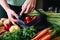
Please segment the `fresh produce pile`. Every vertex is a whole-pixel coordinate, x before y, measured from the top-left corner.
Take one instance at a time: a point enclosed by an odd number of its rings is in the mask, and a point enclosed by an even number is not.
[[[47,20],[50,24],[49,28],[52,30],[53,30],[53,33],[52,31],[51,36],[58,35],[56,34],[60,32],[60,13],[49,13],[39,9],[39,10],[41,13],[46,15],[47,16]],[[40,13],[35,10],[33,10],[35,11],[27,15],[33,16],[34,15],[39,15]]]
[[[3,26],[3,28],[0,32],[1,35],[2,33],[8,31],[12,32],[12,31],[20,29],[21,28],[17,25],[12,25],[12,24],[9,19],[5,18],[1,18],[0,23],[0,24],[1,29]]]
[[[6,32],[2,35],[0,40],[31,40],[34,35],[35,35],[35,31],[36,31],[32,25],[31,27],[27,27],[23,29],[15,30],[12,32]]]
[[[34,35],[35,35],[36,31],[34,27],[35,26],[31,26],[21,29],[23,28],[19,28],[21,27],[17,25],[12,25],[12,24],[9,19],[5,18],[2,18],[0,23],[2,24],[0,26],[4,26],[4,30],[3,28],[2,32],[0,32],[1,35],[0,40],[31,40]],[[25,18],[26,22],[25,20],[26,24],[27,22],[26,16]],[[29,18],[28,19],[29,21]]]
[[[51,35],[53,36],[54,35],[58,35],[56,34],[60,32],[60,13],[54,13],[56,14],[53,13],[49,14],[51,13],[45,15],[48,15],[47,19],[49,23],[50,21],[51,25],[50,27],[53,31]]]
[[[37,40],[37,39],[40,39],[41,35],[44,36],[43,39],[48,37],[50,38],[50,36],[53,36],[56,35],[57,33],[60,32],[60,13],[48,13],[48,12],[45,12],[43,10],[40,10],[40,9],[39,10],[42,14],[45,14],[47,17],[46,19],[47,19],[47,22],[49,22],[50,24],[49,27],[43,30],[42,32],[39,32],[36,30],[38,28],[39,29],[39,27],[38,26],[36,26],[37,28],[35,28],[35,26],[32,25],[32,26],[29,26],[24,28],[20,28],[19,26],[16,25],[13,25],[10,23],[10,20],[8,19],[6,20],[5,19],[1,22],[1,25],[2,25],[2,22],[3,22],[4,25],[4,30],[6,31],[2,34],[2,36],[0,37],[0,40],[31,40],[32,39],[32,40]],[[34,20],[35,18],[37,18],[38,15],[41,13],[37,12],[35,9],[34,11],[28,14],[27,14],[27,16],[25,16],[25,18],[23,19],[25,23],[26,22],[26,23],[29,23],[31,20]],[[45,34],[44,33],[47,33],[49,36],[47,36],[45,37]],[[38,32],[38,34],[36,35],[36,32]],[[41,27],[45,26],[44,24],[43,26],[40,26]],[[51,32],[50,30],[52,30]],[[41,31],[41,29],[40,30]],[[2,19],[1,19],[2,20]],[[5,20],[5,21],[4,20]],[[49,31],[49,32],[48,32]],[[38,36],[39,35],[39,36]]]

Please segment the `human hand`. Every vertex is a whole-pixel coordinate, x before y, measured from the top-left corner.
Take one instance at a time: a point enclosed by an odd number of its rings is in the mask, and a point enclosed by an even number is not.
[[[22,6],[22,12],[21,10],[20,15],[22,15],[24,13],[28,13],[33,11],[36,5],[36,0],[26,0],[24,4]]]
[[[9,9],[8,9],[7,13],[9,20],[13,23],[11,24],[17,25],[14,23],[18,20],[14,19],[15,18],[13,17],[18,18],[18,16],[13,10]]]

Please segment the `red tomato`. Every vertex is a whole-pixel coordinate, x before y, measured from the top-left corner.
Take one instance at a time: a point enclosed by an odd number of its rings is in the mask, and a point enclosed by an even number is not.
[[[32,20],[33,19],[36,19],[37,17],[38,16],[33,16]]]
[[[7,24],[4,26],[4,30],[9,31],[9,29],[11,26],[11,24]]]
[[[4,28],[7,32],[11,26],[10,20],[8,19],[6,19],[3,24],[4,24]]]
[[[28,24],[31,20],[31,17],[30,16],[26,16],[25,19],[25,20]]]

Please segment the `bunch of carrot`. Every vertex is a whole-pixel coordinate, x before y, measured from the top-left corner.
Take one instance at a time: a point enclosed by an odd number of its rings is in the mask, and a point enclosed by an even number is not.
[[[34,36],[32,40],[50,40],[51,36],[50,33],[51,35],[52,30],[51,30],[48,28],[45,29],[39,32]]]

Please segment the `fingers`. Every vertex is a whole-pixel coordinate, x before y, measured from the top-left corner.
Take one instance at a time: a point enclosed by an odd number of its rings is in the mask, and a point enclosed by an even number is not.
[[[13,23],[11,24],[15,24],[15,23],[17,20],[13,18],[18,18],[18,16],[13,10],[9,10],[9,12],[7,12],[7,13],[9,20]]]
[[[17,20],[13,18],[12,14],[9,18],[9,19],[13,25],[17,25],[15,23]]]
[[[30,9],[28,10],[30,10],[29,13],[33,11],[35,7],[35,5],[31,5]]]
[[[10,10],[10,13],[8,13],[8,18],[9,16],[15,18],[13,17],[18,18],[18,15],[14,12],[16,11]]]
[[[27,8],[24,13],[27,14],[25,13],[29,13],[33,11],[35,7],[36,6],[34,6],[30,4],[27,6]]]
[[[24,13],[25,9],[22,9],[21,13],[20,11],[20,15],[22,15]]]
[[[25,13],[26,10],[29,4],[29,2],[25,1],[25,2],[22,6],[22,12],[21,10],[20,15],[23,15],[21,14]]]
[[[30,4],[29,4],[25,12],[23,13],[28,13],[30,8]]]
[[[6,20],[8,18],[1,18],[2,21]]]
[[[28,13],[32,12],[34,9],[33,7],[32,9],[30,9]]]
[[[10,22],[9,18],[8,20],[7,18],[3,23],[6,27],[6,24],[9,24]]]
[[[10,18],[10,21],[13,23],[11,24],[17,25],[15,23],[17,20],[13,18]]]
[[[18,20],[14,19],[14,17],[18,18],[18,15],[15,13],[13,13],[9,18],[12,23],[12,24],[16,25],[16,21]]]
[[[20,13],[21,16],[25,11],[27,7],[27,4],[22,6],[22,11]]]
[[[22,15],[23,13],[27,14],[25,13],[29,13],[33,11],[35,7],[36,3],[36,0],[31,1],[31,0],[27,1],[26,0],[22,7],[22,12],[21,10],[20,15]]]
[[[35,9],[33,8],[32,8],[31,12]]]
[[[18,18],[18,15],[15,13],[12,14],[12,15],[17,18]]]
[[[10,22],[11,21],[13,25],[16,25],[15,22],[18,21],[12,18],[11,18]]]
[[[11,21],[16,22],[17,20],[13,18],[10,18]]]
[[[16,20],[12,18],[10,18],[5,20],[4,19],[4,23],[5,27],[7,23],[8,25],[11,21],[13,23],[11,24],[17,25],[15,24]]]
[[[11,21],[13,23],[11,24],[17,25],[15,22]]]

